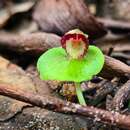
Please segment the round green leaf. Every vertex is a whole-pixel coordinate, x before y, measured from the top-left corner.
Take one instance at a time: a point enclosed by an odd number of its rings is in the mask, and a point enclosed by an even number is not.
[[[104,62],[104,56],[100,50],[100,49],[94,46],[89,46],[88,52],[84,58],[78,60],[76,59],[69,59],[64,49],[60,47],[56,48],[53,48],[49,50],[42,55],[40,57],[37,64],[37,67],[40,74],[40,78],[44,80],[53,80],[66,81],[70,81],[79,82],[87,80],[91,80],[94,75],[98,74],[101,70],[103,66]]]

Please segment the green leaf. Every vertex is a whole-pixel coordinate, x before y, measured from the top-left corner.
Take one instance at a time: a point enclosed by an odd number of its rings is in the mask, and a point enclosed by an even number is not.
[[[53,48],[49,50],[42,55],[40,57],[37,64],[37,67],[40,74],[40,78],[44,80],[53,80],[66,81],[70,81],[79,82],[87,80],[91,80],[94,75],[98,74],[101,70],[103,66],[104,62],[104,56],[100,50],[100,49],[94,46],[89,46],[88,52],[84,58],[79,60],[75,59],[69,59],[64,49],[60,47],[56,48]]]

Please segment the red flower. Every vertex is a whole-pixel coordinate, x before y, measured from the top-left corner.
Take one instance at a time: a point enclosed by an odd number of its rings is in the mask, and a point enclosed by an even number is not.
[[[64,35],[61,40],[61,44],[62,46],[66,51],[69,56],[74,59],[82,58],[86,53],[88,49],[89,43],[87,35],[86,35],[82,32],[77,29],[76,29],[74,30],[73,30]]]

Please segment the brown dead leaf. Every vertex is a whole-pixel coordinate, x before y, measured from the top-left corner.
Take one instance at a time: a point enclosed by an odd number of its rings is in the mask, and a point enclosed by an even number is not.
[[[75,28],[78,28],[90,35],[90,37],[94,39],[97,38],[98,38],[106,34],[106,31],[102,25],[103,24],[98,23],[93,15],[89,12],[88,8],[85,3],[84,0],[49,0],[49,2],[46,0],[42,0],[38,2],[34,11],[33,17],[36,22],[37,20],[37,22],[43,31],[48,32],[56,33],[62,35],[68,31]]]
[[[26,74],[22,69],[15,65],[11,63],[7,60],[1,57],[0,58],[0,84],[9,85],[13,87],[13,86],[17,87],[18,90],[19,88],[28,91],[36,92],[35,87],[35,86],[32,82],[32,81]],[[2,121],[8,119],[13,116],[18,112],[21,111],[22,108],[27,105],[27,104],[10,98],[2,96],[0,96],[0,121]]]
[[[29,65],[27,69],[26,70],[26,71],[28,75],[32,80],[36,87],[36,90],[39,95],[51,95],[51,91],[52,92],[50,87],[47,81],[40,80],[38,72],[36,68],[32,63],[31,65]]]

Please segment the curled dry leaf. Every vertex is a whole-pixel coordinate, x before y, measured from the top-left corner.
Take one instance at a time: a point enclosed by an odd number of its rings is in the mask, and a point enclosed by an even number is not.
[[[90,37],[94,39],[102,36],[107,33],[102,25],[103,24],[98,23],[92,14],[91,15],[89,11],[84,1],[85,0],[50,0],[49,2],[45,0],[41,0],[37,5],[34,11],[33,17],[36,22],[37,20],[37,22],[43,31],[56,33],[59,34],[63,35],[66,31],[67,32],[72,29],[77,28],[87,33]]]
[[[13,89],[15,85],[15,89],[18,90],[19,88],[19,87],[26,91],[30,91],[35,93],[35,87],[31,80],[22,69],[15,65],[11,63],[7,60],[1,57],[0,58],[0,84],[12,86]],[[13,116],[18,112],[21,111],[24,106],[27,106],[27,104],[10,98],[4,96],[0,96],[0,121],[2,121],[8,119]]]
[[[6,7],[1,9],[0,12],[0,28],[2,28],[5,24],[6,26],[7,21],[14,15],[18,13],[21,13],[26,12],[32,8],[35,3],[34,1],[29,1],[19,4],[14,4],[12,3],[10,4]]]

